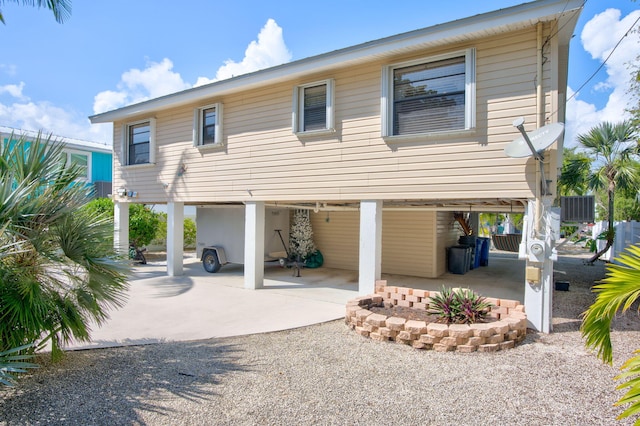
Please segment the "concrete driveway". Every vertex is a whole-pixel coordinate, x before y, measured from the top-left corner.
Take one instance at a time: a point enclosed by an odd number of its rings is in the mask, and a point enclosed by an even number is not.
[[[111,312],[110,319],[101,327],[93,326],[92,343],[72,343],[67,349],[80,349],[177,341],[186,341],[284,330],[344,318],[346,301],[357,296],[357,272],[323,268],[302,270],[301,277],[294,277],[292,269],[283,269],[273,262],[265,265],[265,288],[258,290],[244,290],[243,265],[226,265],[218,273],[212,274],[206,272],[197,258],[186,256],[183,276],[173,277],[166,276],[166,261],[153,261],[145,265],[135,265],[130,281],[130,289],[126,306]],[[520,300],[524,299],[524,262],[518,260],[516,253],[492,253],[487,267],[478,268],[463,275],[446,274],[436,279],[383,274],[389,285],[438,290],[444,285],[450,287],[470,287],[484,296]]]

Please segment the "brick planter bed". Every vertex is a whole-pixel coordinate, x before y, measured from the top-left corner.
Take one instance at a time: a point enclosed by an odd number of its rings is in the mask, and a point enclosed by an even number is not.
[[[369,311],[373,307],[401,307],[424,310],[429,310],[430,291],[401,287],[397,287],[382,285],[378,282],[376,286],[376,294],[356,298],[347,302],[345,322],[351,328],[363,336],[380,341],[393,341],[410,345],[419,349],[432,349],[438,351],[479,352],[490,352],[512,348],[526,337],[527,322],[523,304],[514,300],[489,298],[485,299],[494,305],[488,315],[491,321],[484,323],[470,324],[446,324],[407,319],[395,316],[387,316]]]

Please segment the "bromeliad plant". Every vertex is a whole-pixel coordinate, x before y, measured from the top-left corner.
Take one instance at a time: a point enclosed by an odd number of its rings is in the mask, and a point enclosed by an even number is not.
[[[485,320],[488,313],[493,305],[484,298],[469,289],[448,289],[443,287],[442,291],[429,299],[430,313],[434,314],[439,317],[439,320],[447,324],[469,324],[481,322]]]

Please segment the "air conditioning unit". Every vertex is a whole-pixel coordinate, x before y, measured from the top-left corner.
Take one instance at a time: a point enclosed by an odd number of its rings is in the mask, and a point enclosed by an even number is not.
[[[540,263],[544,262],[545,258],[545,247],[546,245],[544,240],[530,239],[527,244],[528,250],[528,258],[530,262],[535,262]]]

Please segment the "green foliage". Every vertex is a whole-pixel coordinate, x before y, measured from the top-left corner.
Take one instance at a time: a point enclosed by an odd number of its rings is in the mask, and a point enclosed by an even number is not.
[[[4,144],[0,157],[0,352],[34,343],[39,346],[50,340],[53,358],[61,353],[60,346],[71,339],[83,341],[89,340],[89,324],[102,324],[107,317],[108,309],[122,305],[127,287],[124,265],[115,260],[115,254],[109,239],[113,231],[113,224],[102,216],[83,208],[90,198],[92,189],[76,181],[84,172],[78,167],[61,162],[63,144],[49,138],[44,142],[39,135],[33,142],[20,137],[15,143]]]
[[[114,218],[114,205],[113,201],[109,198],[95,198],[88,202],[83,208],[90,214],[102,215],[106,217]]]
[[[593,291],[597,294],[595,302],[591,305],[583,315],[581,330],[587,348],[595,350],[598,357],[608,364],[612,364],[613,350],[610,334],[612,321],[619,311],[624,312],[633,307],[638,310],[636,302],[640,299],[640,245],[630,247],[617,258],[621,265],[613,263],[607,265],[607,275],[599,284],[593,287]],[[617,389],[630,388],[626,395],[618,401],[616,405],[631,404],[620,416],[620,418],[640,414],[640,357],[636,356],[630,359],[622,366],[622,370],[628,370],[615,379],[626,379]],[[640,422],[640,417],[636,422]]]
[[[197,235],[196,224],[194,220],[190,218],[185,218],[183,225],[183,248],[195,247]],[[153,240],[151,242],[152,244],[165,245],[167,237],[167,214],[162,212],[158,213],[158,222]]]
[[[26,360],[32,359],[34,355],[26,352],[32,347],[32,344],[28,344],[17,348],[15,348],[0,352],[0,384],[6,386],[13,387],[16,383],[16,374],[27,373],[27,369],[37,368],[39,366]]]
[[[563,165],[561,181],[561,192],[573,191],[579,194],[588,191],[597,195],[601,192],[605,194],[606,202],[601,202],[605,207],[608,224],[607,242],[604,248],[595,254],[588,262],[594,262],[613,245],[614,240],[615,200],[617,194],[627,195],[631,192],[635,193],[640,185],[640,178],[637,145],[632,142],[637,136],[637,129],[628,121],[617,123],[603,122],[593,127],[587,133],[577,136],[584,152],[578,153],[568,150],[566,161]]]
[[[588,191],[588,177],[590,173],[592,160],[585,152],[577,152],[576,147],[563,149],[563,162],[560,176],[558,180],[558,192],[560,196],[586,195]]]
[[[627,197],[616,197],[614,202],[615,210],[615,215],[614,219],[617,221],[640,221],[640,203],[635,197],[631,198]]]
[[[160,221],[157,213],[153,212],[149,207],[141,204],[131,204],[129,208],[129,239],[138,247],[139,247],[149,244],[154,237]]]
[[[22,0],[22,4],[30,6],[36,6],[39,8],[46,7],[53,12],[55,18],[58,23],[63,23],[71,14],[71,0]],[[5,23],[2,12],[0,10],[0,22]],[[7,0],[18,4],[21,0]],[[6,0],[1,0],[0,5],[4,4]]]
[[[430,309],[430,313],[437,315],[442,322],[449,324],[470,324],[484,321],[492,305],[484,298],[469,289],[452,289],[443,287],[441,291],[436,295],[431,297],[429,303]]]
[[[194,220],[190,218],[185,218],[184,223],[184,247],[194,247],[196,244],[196,224]]]

